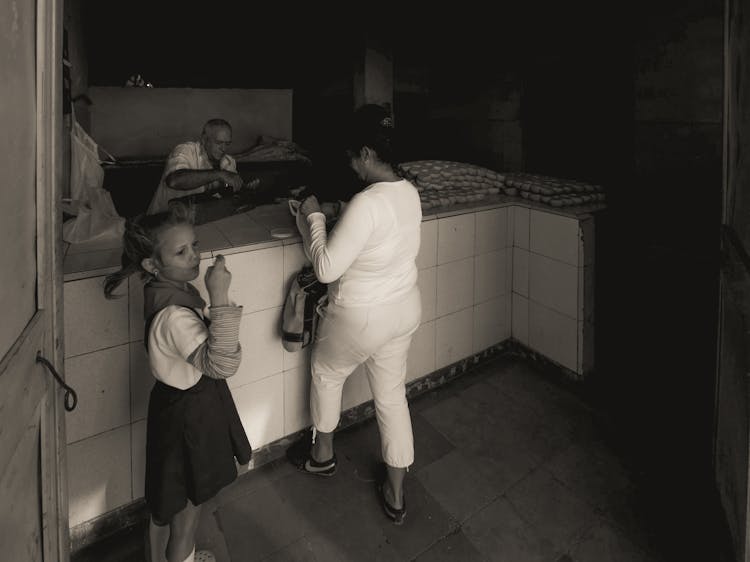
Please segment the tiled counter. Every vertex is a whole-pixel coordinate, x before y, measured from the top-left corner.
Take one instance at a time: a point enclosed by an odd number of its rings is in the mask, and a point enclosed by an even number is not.
[[[515,206],[513,215],[512,316],[511,336],[518,342],[536,351],[582,377],[593,369],[594,328],[594,218],[590,215],[577,218]]]
[[[583,376],[593,368],[593,215],[586,209],[573,213],[546,210],[500,196],[482,206],[464,206],[424,217],[418,266],[424,318],[414,338],[408,359],[408,381],[414,381],[511,338],[568,369],[575,376]],[[143,344],[142,287],[135,277],[123,286],[121,299],[105,300],[102,290],[104,275],[116,269],[120,250],[81,245],[69,248],[65,260],[65,375],[79,395],[78,408],[67,416],[70,527],[75,527],[144,496],[146,409],[152,381]],[[263,447],[308,425],[309,351],[288,354],[280,343],[280,317],[288,283],[305,261],[299,238],[272,240],[269,229],[294,225],[285,205],[268,205],[247,213],[198,227],[202,260],[197,286],[205,296],[202,278],[214,255],[222,252],[233,277],[230,297],[245,308],[240,335],[244,355],[240,371],[228,382],[253,448]],[[343,406],[345,410],[372,399],[363,371],[357,370],[345,384]]]

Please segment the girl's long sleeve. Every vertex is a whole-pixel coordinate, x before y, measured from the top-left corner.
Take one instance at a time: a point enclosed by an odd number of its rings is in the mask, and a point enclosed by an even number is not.
[[[239,329],[243,310],[241,306],[220,306],[211,308],[211,322],[208,329],[209,334],[207,339],[195,349],[188,359],[193,366],[208,377],[219,379],[225,379],[234,375],[239,367],[242,355],[239,340]]]

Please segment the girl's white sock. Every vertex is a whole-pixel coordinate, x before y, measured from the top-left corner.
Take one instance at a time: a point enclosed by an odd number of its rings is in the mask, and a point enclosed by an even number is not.
[[[185,562],[194,562],[195,554],[195,546],[194,546],[191,552],[188,556],[184,561]]]
[[[158,526],[150,518],[149,525],[149,546],[151,562],[167,562],[166,553],[167,544],[170,536],[170,529],[169,525]]]

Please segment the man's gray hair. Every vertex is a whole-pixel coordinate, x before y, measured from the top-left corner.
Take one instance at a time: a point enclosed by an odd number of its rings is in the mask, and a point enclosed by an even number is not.
[[[208,135],[217,129],[221,128],[225,128],[231,131],[232,128],[229,122],[223,119],[218,118],[214,118],[207,121],[204,125],[202,131],[202,136],[206,136]]]

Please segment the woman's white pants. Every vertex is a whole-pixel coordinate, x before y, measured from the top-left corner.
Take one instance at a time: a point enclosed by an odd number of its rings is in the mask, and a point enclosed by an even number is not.
[[[405,388],[407,358],[412,336],[419,326],[421,318],[421,302],[419,290],[416,286],[402,299],[397,302],[366,307],[344,307],[330,303],[322,310],[311,362],[312,379],[310,403],[313,424],[317,431],[327,433],[335,431],[340,418],[343,385],[347,378],[360,364],[364,365],[373,397],[380,434],[383,459],[389,466],[403,468],[410,466],[414,460],[413,434]]]

